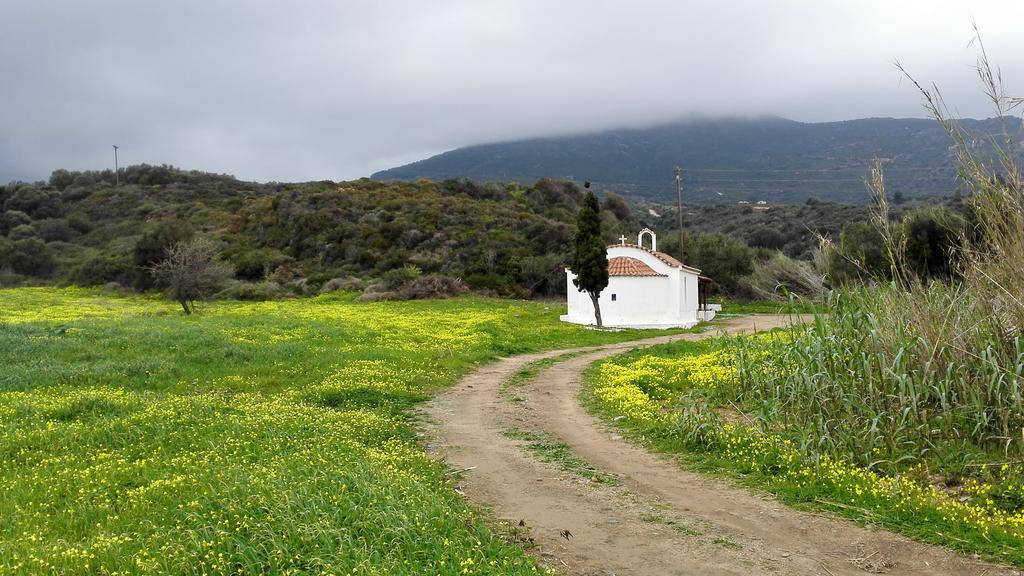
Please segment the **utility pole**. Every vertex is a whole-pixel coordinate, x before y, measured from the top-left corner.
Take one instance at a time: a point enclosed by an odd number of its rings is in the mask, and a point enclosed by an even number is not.
[[[675,184],[677,196],[677,217],[678,239],[679,261],[684,261],[683,231],[682,222],[681,186],[681,169],[678,164],[675,168]]]
[[[115,187],[119,186],[119,177],[118,160],[118,156],[117,152],[119,147],[117,145],[113,145],[115,164]]]

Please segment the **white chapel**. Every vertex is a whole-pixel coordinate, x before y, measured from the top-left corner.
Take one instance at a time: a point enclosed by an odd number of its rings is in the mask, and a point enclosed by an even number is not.
[[[599,302],[604,325],[610,327],[653,328],[692,327],[700,321],[710,321],[721,306],[706,304],[706,286],[711,280],[701,275],[701,270],[686,265],[668,254],[657,251],[657,238],[655,232],[645,228],[638,235],[636,244],[628,244],[624,235],[619,244],[608,246],[607,255],[609,266],[609,285],[600,293]],[[561,316],[561,321],[589,325],[596,324],[594,309],[590,296],[585,292],[580,292],[572,282],[576,275],[566,267],[568,314]],[[645,237],[649,239],[650,248],[644,246]]]

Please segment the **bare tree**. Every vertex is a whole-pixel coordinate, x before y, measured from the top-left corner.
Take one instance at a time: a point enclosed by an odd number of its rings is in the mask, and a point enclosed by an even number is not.
[[[194,310],[194,302],[211,295],[222,287],[231,274],[231,267],[218,259],[220,247],[210,239],[200,237],[189,241],[178,242],[167,249],[166,258],[147,268],[159,284],[165,286],[169,297],[180,303],[186,314],[191,314]]]

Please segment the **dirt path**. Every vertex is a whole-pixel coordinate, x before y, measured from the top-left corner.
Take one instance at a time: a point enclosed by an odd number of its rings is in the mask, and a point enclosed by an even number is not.
[[[584,353],[546,369],[511,396],[500,394],[503,382],[530,362],[566,353],[559,351],[506,358],[476,371],[427,405],[432,452],[456,469],[467,469],[458,487],[469,499],[492,508],[497,516],[517,525],[522,519],[543,563],[573,575],[667,574],[820,574],[826,576],[874,573],[919,575],[944,574],[1020,574],[1011,570],[978,561],[882,531],[861,528],[849,522],[798,511],[725,482],[682,471],[671,462],[628,443],[587,413],[578,402],[581,370],[594,361],[633,348],[682,339],[696,340],[724,330],[734,332],[766,329],[787,323],[787,317],[758,315],[719,322],[714,333],[677,335],[579,350]],[[568,445],[576,456],[619,479],[617,483],[596,483],[542,462],[503,433],[509,429],[549,435]]]

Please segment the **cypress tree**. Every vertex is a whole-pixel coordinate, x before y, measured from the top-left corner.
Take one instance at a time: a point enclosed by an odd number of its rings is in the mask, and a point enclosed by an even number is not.
[[[581,207],[577,215],[577,230],[574,240],[574,250],[570,267],[577,277],[572,281],[580,292],[587,292],[593,302],[597,327],[603,326],[599,303],[600,294],[609,282],[607,252],[603,237],[599,205],[594,193],[588,190],[583,199]],[[589,188],[589,182],[585,182],[585,188]]]

